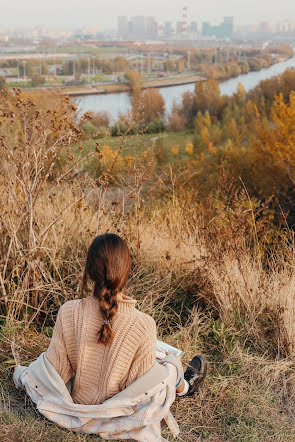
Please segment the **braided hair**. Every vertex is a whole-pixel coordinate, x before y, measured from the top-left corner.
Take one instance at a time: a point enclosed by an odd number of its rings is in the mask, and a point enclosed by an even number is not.
[[[104,234],[96,237],[90,246],[88,251],[82,285],[82,292],[87,291],[88,276],[94,283],[94,296],[98,298],[103,319],[103,323],[99,333],[98,341],[105,345],[109,343],[113,337],[112,321],[118,310],[117,295],[126,284],[130,271],[131,263],[129,251],[128,247],[125,241],[115,234]]]

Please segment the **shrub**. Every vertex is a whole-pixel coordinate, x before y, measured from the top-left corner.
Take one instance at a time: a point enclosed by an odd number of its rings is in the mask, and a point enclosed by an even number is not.
[[[33,75],[31,81],[32,87],[36,87],[41,86],[45,84],[45,77],[41,75]]]
[[[91,121],[87,121],[82,127],[83,132],[87,135],[90,135],[95,136],[97,134],[98,130],[98,129]]]
[[[168,130],[175,132],[182,131],[186,128],[187,124],[187,121],[183,115],[180,115],[176,110],[172,112],[172,113],[168,115],[168,124],[167,126]]]
[[[164,122],[161,120],[155,120],[153,121],[152,121],[148,124],[139,126],[138,131],[143,131],[148,134],[164,132],[165,128]]]
[[[111,118],[108,112],[97,112],[92,114],[91,120],[90,120],[93,125],[97,127],[109,127]]]

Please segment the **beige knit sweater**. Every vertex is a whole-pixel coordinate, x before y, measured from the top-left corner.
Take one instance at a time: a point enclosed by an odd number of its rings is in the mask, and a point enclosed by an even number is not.
[[[135,308],[136,301],[125,296],[118,303],[118,311],[113,320],[114,339],[106,346],[98,342],[98,333],[102,325],[103,319],[100,311],[99,302],[93,295],[83,299],[68,301],[59,310],[52,339],[46,354],[48,359],[66,383],[75,374],[72,395],[74,402],[85,404],[99,404],[121,391],[150,369],[155,364],[156,350],[156,326],[153,319]]]

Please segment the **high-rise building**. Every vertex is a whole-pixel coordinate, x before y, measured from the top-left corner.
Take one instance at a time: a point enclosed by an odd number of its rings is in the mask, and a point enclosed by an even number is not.
[[[283,20],[279,22],[278,22],[277,26],[277,30],[278,32],[287,33],[292,32],[293,28],[294,28],[292,22],[289,20]]]
[[[177,35],[181,35],[183,32],[183,25],[182,21],[178,21],[176,24],[176,33]]]
[[[147,38],[149,38],[153,39],[157,37],[158,33],[158,25],[155,19],[155,17],[147,17],[145,23],[145,33]]]
[[[135,38],[139,39],[143,39],[145,37],[146,33],[146,18],[143,16],[134,16],[136,17],[132,17],[130,21],[132,22],[132,32]]]
[[[118,34],[119,38],[123,38],[124,39],[128,37],[129,29],[128,22],[128,18],[125,16],[119,16],[118,19]]]
[[[182,33],[184,34],[188,32],[188,8],[186,7],[184,7],[182,11]]]
[[[172,22],[168,21],[164,23],[164,25],[163,32],[165,37],[171,37],[173,33],[174,35],[174,31],[173,27]]]
[[[231,16],[226,16],[228,17],[224,17],[223,23],[220,25],[221,29],[220,28],[221,34],[225,34],[223,35],[228,38],[232,38],[234,30],[234,18]]]
[[[196,34],[198,31],[198,25],[196,21],[192,21],[190,24],[189,28],[189,32],[193,34]]]
[[[215,26],[212,25],[208,22],[203,22],[202,27],[202,35],[206,37],[210,37],[223,38],[221,39],[228,38],[232,38],[234,29],[234,22],[233,17],[224,17],[223,23],[219,25]]]

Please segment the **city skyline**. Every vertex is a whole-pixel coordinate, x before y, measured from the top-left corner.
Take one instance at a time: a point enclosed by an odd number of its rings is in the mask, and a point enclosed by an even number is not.
[[[264,21],[275,22],[288,18],[294,21],[295,17],[295,5],[288,0],[283,0],[279,3],[274,1],[260,0],[259,4],[255,0],[241,1],[226,0],[222,2],[215,0],[209,0],[200,7],[191,0],[185,2],[177,0],[172,3],[167,0],[163,0],[159,3],[155,0],[151,0],[147,3],[131,0],[121,3],[117,0],[109,0],[106,5],[101,6],[99,0],[84,0],[82,9],[81,3],[76,0],[63,0],[62,5],[60,1],[54,0],[47,4],[41,4],[36,0],[28,0],[24,2],[17,0],[12,0],[3,5],[1,13],[0,28],[23,28],[41,25],[53,29],[70,29],[88,26],[96,26],[102,31],[109,29],[117,29],[117,16],[135,16],[140,15],[153,16],[161,22],[168,21],[178,22],[181,18],[181,13],[184,6],[188,7],[190,20],[201,22],[208,21],[218,25],[224,16],[234,16],[236,25],[255,24]]]

